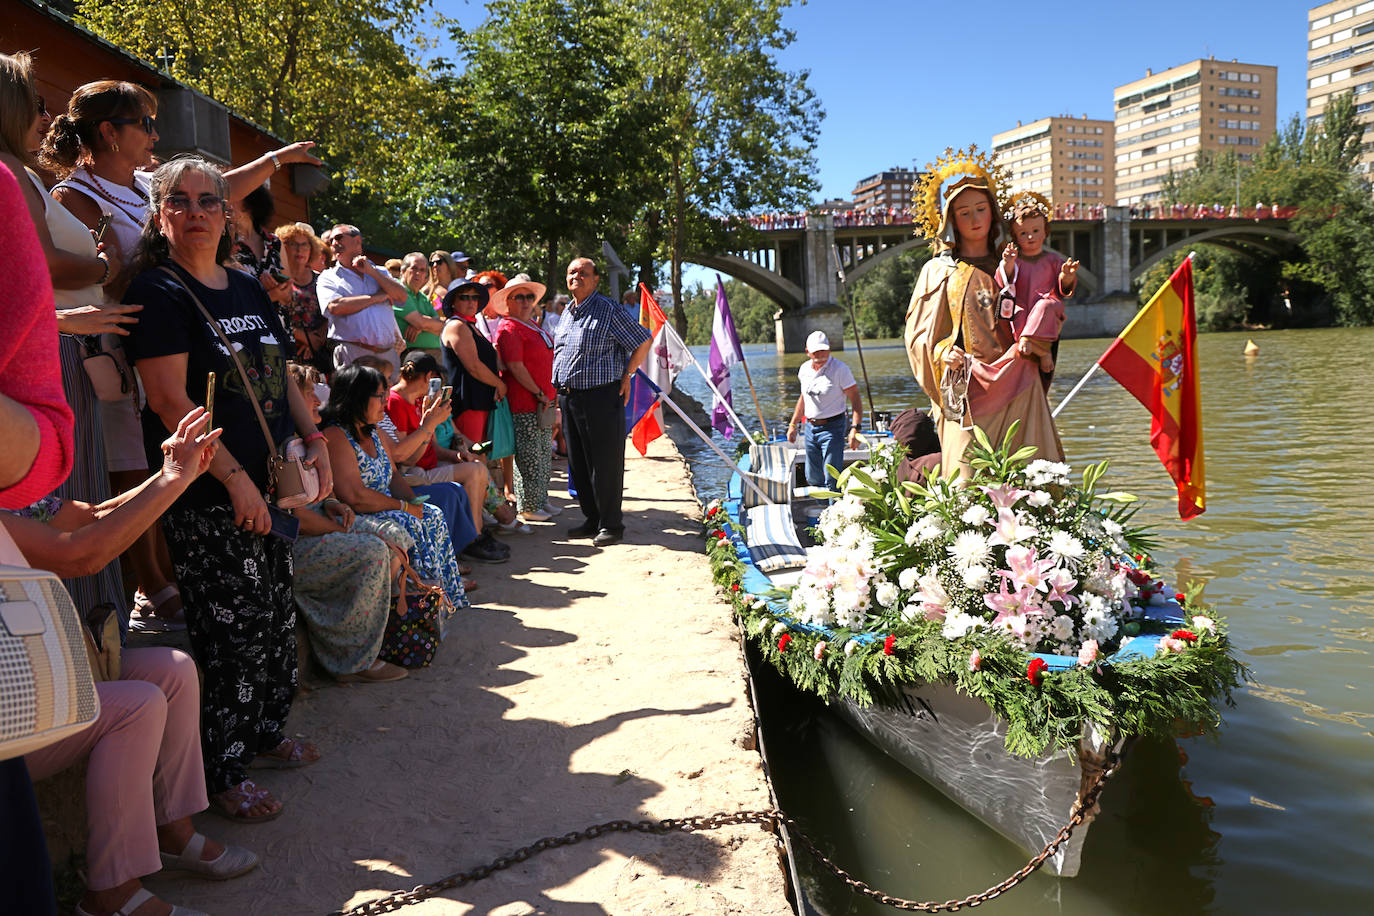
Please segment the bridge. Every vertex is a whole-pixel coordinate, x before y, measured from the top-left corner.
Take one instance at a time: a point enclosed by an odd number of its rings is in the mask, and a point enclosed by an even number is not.
[[[879,222],[861,225],[847,216],[818,211],[757,228],[744,228],[738,232],[739,247],[722,253],[690,255],[687,260],[728,274],[771,297],[780,307],[776,319],[779,352],[800,352],[808,331],[822,329],[835,341],[843,340],[843,321],[838,303],[842,285],[838,275],[843,268],[845,284],[852,284],[893,256],[927,247],[928,241],[916,236],[911,222]],[[1079,291],[1069,308],[1064,337],[1115,336],[1137,309],[1132,283],[1161,261],[1203,243],[1276,258],[1292,252],[1299,240],[1289,227],[1290,209],[1259,212],[1250,217],[1132,218],[1129,207],[1104,207],[1102,219],[1066,219],[1052,221],[1048,247],[1066,257],[1080,260]]]

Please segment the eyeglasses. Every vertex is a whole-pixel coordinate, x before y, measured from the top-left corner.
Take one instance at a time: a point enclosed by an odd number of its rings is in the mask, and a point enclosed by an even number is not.
[[[336,239],[342,236],[354,237],[358,237],[361,235],[361,231],[357,229],[351,229],[353,230],[340,231],[331,238]]]
[[[46,116],[49,114],[44,97],[40,95],[37,98],[38,113],[42,116]]]
[[[436,259],[429,262],[430,267],[437,268],[441,266],[444,262],[440,259]]]
[[[534,294],[525,293],[521,294],[515,294],[509,297],[510,299],[518,301],[532,301],[535,299]]]
[[[223,210],[225,203],[224,198],[211,194],[206,193],[199,196],[193,200],[200,210],[208,214],[216,214]],[[168,195],[164,200],[165,205],[174,213],[186,213],[192,208],[193,198],[187,194],[178,192]]]
[[[107,119],[111,124],[118,125],[139,125],[147,134],[152,135],[156,129],[156,119],[150,115],[145,115],[139,118],[115,118]]]
[[[481,296],[471,293],[467,293],[463,294],[459,294],[455,295],[455,300],[460,301],[480,301]]]

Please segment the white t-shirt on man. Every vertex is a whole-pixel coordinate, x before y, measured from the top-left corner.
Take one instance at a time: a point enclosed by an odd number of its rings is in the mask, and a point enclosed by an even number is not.
[[[831,356],[820,370],[816,370],[809,359],[803,363],[798,372],[802,393],[804,413],[807,420],[812,422],[828,420],[845,412],[848,399],[844,392],[858,384],[851,371],[843,362]]]

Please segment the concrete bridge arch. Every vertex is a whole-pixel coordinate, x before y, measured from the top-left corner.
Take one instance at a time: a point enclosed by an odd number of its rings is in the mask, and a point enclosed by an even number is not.
[[[1192,234],[1154,252],[1133,267],[1130,274],[1132,281],[1137,280],[1157,264],[1182,251],[1191,249],[1199,244],[1213,244],[1243,253],[1253,253],[1253,249],[1258,249],[1264,253],[1277,256],[1299,244],[1299,237],[1289,229],[1262,225],[1237,225],[1233,224]]]

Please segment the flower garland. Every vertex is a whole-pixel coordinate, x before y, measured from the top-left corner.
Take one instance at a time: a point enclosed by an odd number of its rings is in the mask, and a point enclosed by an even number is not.
[[[1008,724],[1006,749],[1023,757],[1076,746],[1087,726],[1125,737],[1211,732],[1222,722],[1217,708],[1246,677],[1245,667],[1232,655],[1222,619],[1202,612],[1197,589],[1171,595],[1189,625],[1152,619],[1146,611],[1169,603],[1163,582],[1149,571],[1149,539],[1130,525],[1134,496],[1095,492],[1106,463],[1086,468],[1081,486],[1072,486],[1067,465],[1027,461],[1028,454],[992,445],[976,430],[979,443],[970,450],[972,477],[964,486],[951,479],[921,485],[896,483],[897,446],[879,449],[868,464],[847,468],[838,484],[843,495],[823,513],[805,571],[795,589],[752,592],[746,589],[743,532],[718,500],[706,512],[708,552],[715,580],[723,587],[748,637],[757,642],[764,657],[804,691],[866,705],[882,702],[904,683],[944,682],[987,703]],[[1135,636],[1158,637],[1154,654],[1114,653]]]

